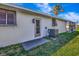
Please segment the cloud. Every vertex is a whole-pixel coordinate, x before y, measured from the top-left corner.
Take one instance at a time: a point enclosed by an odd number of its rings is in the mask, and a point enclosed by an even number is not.
[[[42,12],[50,14],[52,13],[50,12],[52,9],[49,5],[48,3],[36,3],[38,4],[34,4],[38,7],[39,7]]]
[[[68,20],[75,21],[75,22],[79,21],[79,14],[74,12],[70,12],[63,14],[59,14],[58,17],[61,18]]]

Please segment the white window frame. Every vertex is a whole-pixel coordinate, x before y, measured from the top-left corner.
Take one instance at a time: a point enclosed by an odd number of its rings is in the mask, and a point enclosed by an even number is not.
[[[0,26],[12,25],[16,25],[16,16],[16,11],[9,10],[0,8],[1,9],[6,11],[6,20],[5,18],[6,22],[5,24],[0,24]],[[7,19],[8,21],[7,17],[7,13],[8,15],[7,11],[15,12],[15,16],[14,14],[15,20],[14,21],[15,23],[13,24],[8,24]]]

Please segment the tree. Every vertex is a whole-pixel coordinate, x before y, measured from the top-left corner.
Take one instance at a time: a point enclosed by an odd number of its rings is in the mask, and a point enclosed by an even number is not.
[[[64,12],[64,10],[60,4],[56,4],[53,9],[53,13],[57,16],[60,12]]]

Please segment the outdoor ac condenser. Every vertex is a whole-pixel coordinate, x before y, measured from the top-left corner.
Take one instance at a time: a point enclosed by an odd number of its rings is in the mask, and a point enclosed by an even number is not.
[[[58,34],[58,29],[48,29],[49,37],[51,37],[55,38]]]

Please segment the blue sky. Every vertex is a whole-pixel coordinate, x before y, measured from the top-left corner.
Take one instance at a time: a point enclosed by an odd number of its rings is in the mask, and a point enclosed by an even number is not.
[[[63,7],[64,11],[64,12],[59,13],[58,16],[60,18],[66,19],[67,20],[71,20],[77,22],[79,21],[79,3],[61,3],[59,4]],[[50,12],[56,4],[57,3],[17,3],[17,5],[22,7],[30,9],[41,13],[47,13],[53,16],[56,16],[51,12]]]

